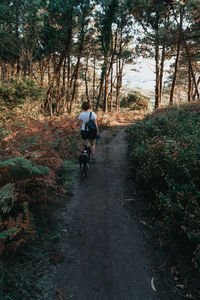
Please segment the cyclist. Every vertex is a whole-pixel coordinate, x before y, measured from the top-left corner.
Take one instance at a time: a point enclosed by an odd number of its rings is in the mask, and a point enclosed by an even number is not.
[[[98,134],[99,136],[99,131],[97,121],[97,117],[95,113],[90,110],[90,106],[89,102],[85,102],[82,104],[82,108],[83,112],[81,112],[78,118],[80,122],[81,128],[81,136],[86,147],[90,147],[91,153],[91,159],[90,161],[91,163],[95,163],[95,140],[97,136]],[[90,118],[95,122],[97,129],[97,133],[95,134],[90,132],[87,127],[86,124]]]

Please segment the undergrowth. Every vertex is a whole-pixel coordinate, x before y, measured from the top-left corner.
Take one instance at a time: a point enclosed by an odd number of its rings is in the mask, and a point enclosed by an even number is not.
[[[167,108],[158,110],[137,123],[129,129],[129,155],[134,177],[138,186],[146,193],[145,199],[150,203],[156,219],[155,226],[159,229],[161,242],[162,245],[169,250],[174,257],[181,255],[184,259],[181,263],[187,268],[187,272],[196,272],[200,275],[200,193],[199,189],[200,175],[200,163],[199,159],[200,139],[200,103],[192,103],[176,107]]]
[[[49,244],[60,238],[60,232],[56,230],[55,214],[66,202],[70,193],[72,170],[82,147],[77,119],[78,112],[72,116],[54,117],[41,117],[41,102],[28,99],[29,92],[23,94],[22,83],[15,81],[10,88],[7,83],[0,92],[0,97],[8,94],[7,105],[2,105],[3,113],[0,120],[0,241],[0,254],[1,258],[0,267],[0,299],[7,299],[20,300],[29,296],[30,289],[41,289],[37,285],[38,274],[29,275],[30,268],[39,272],[36,266],[41,264],[48,254]],[[133,120],[133,117],[140,118],[141,114],[128,112],[125,108],[122,113],[108,113],[98,112],[98,123],[100,128],[109,127],[124,121]],[[18,93],[19,101],[15,101],[15,93]],[[36,97],[40,97],[38,92],[36,87]]]
[[[27,123],[22,120],[14,123],[8,123],[6,127],[2,127],[0,133],[0,201],[0,254],[1,258],[0,269],[1,276],[0,281],[1,299],[21,299],[22,295],[25,297],[28,292],[28,286],[36,286],[36,281],[30,279],[30,275],[24,266],[32,262],[36,265],[37,259],[35,260],[34,255],[44,255],[41,247],[37,247],[39,240],[43,240],[44,245],[48,244],[48,240],[54,241],[58,234],[55,230],[57,224],[53,221],[55,217],[55,212],[61,207],[66,204],[70,192],[71,180],[71,174],[81,146],[77,122],[71,118],[67,117],[61,118],[47,118],[40,120],[33,120]],[[53,222],[55,226],[48,226]],[[32,252],[31,248],[36,249]]]
[[[43,101],[45,94],[45,89],[41,88],[33,79],[23,76],[25,77],[15,77],[11,78],[8,82],[0,82],[0,100],[1,104],[0,105],[1,109],[0,124],[6,123],[6,124],[10,123],[14,121],[23,120],[27,120],[37,118],[42,115],[43,111],[42,112]]]

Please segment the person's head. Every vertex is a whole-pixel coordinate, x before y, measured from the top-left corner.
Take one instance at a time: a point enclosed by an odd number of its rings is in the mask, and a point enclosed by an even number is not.
[[[82,109],[85,111],[87,111],[90,107],[90,106],[89,102],[84,102],[82,105]]]

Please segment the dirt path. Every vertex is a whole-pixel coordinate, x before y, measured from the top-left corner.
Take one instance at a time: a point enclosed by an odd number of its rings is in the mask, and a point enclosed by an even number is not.
[[[66,233],[62,243],[62,250],[66,258],[65,263],[61,264],[57,267],[57,278],[53,285],[60,291],[60,300],[62,297],[62,290],[65,295],[62,299],[85,300],[147,300],[156,299],[150,283],[152,275],[148,269],[147,257],[146,257],[142,233],[134,219],[130,217],[128,210],[123,206],[123,202],[130,196],[127,189],[127,183],[128,163],[126,159],[127,148],[125,138],[125,128],[113,133],[107,132],[103,134],[101,143],[97,148],[97,163],[91,167],[88,178],[85,184],[82,183],[78,171],[75,175],[76,177],[73,189],[73,195],[68,210],[65,214],[65,228],[63,229]],[[57,296],[51,297],[49,294],[48,299],[58,299]]]
[[[170,300],[175,298],[168,297],[163,286],[158,289],[163,291],[164,296],[152,290],[151,283],[152,276],[154,275],[148,262],[149,252],[145,246],[145,241],[141,226],[138,221],[135,211],[129,211],[123,204],[134,198],[134,194],[130,187],[129,172],[129,164],[127,160],[127,146],[125,129],[128,124],[120,128],[103,132],[101,142],[97,148],[97,163],[90,168],[89,177],[84,185],[81,180],[78,168],[74,175],[73,195],[67,207],[67,211],[63,211],[57,218],[59,231],[62,235],[61,243],[55,245],[55,249],[60,248],[58,252],[58,261],[61,252],[61,261],[63,256],[65,260],[53,265],[46,262],[48,268],[38,284],[40,291],[29,299],[31,300],[121,300]]]

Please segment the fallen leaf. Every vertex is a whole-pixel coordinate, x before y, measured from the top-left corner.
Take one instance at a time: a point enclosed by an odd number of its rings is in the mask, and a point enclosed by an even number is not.
[[[154,292],[155,291],[156,292],[157,291],[154,284],[154,275],[151,280],[151,286]]]

